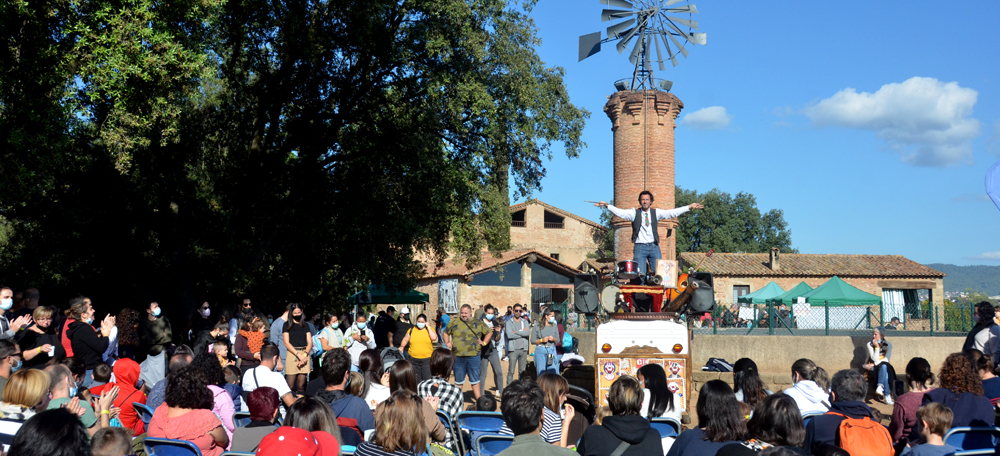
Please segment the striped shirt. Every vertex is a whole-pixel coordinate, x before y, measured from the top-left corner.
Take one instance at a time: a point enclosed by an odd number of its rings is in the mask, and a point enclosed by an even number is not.
[[[562,420],[559,414],[552,411],[546,407],[543,412],[544,419],[540,434],[543,440],[548,443],[559,443],[561,438],[562,426]],[[514,435],[505,422],[500,431],[500,435]]]
[[[416,456],[416,452],[398,450],[394,452],[387,452],[373,442],[364,442],[358,445],[353,455],[360,456]]]

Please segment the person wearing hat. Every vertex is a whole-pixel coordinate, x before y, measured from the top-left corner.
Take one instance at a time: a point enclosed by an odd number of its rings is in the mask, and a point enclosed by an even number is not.
[[[402,342],[408,330],[413,327],[410,318],[410,309],[407,307],[403,307],[400,311],[400,315],[399,319],[395,321],[394,327],[394,331],[388,334],[389,344],[394,347],[401,349]]]
[[[324,431],[316,431],[310,432],[296,427],[282,426],[263,438],[256,451],[255,455],[278,456],[337,456],[340,452],[340,448],[335,438],[330,434]]]

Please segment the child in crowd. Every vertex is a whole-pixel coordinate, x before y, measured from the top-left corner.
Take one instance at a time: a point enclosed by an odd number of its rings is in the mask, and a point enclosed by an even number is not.
[[[134,454],[132,446],[132,435],[129,430],[119,427],[109,427],[98,430],[91,440],[91,456],[122,456]]]
[[[92,373],[93,383],[91,384],[90,391],[93,395],[99,397],[104,390],[106,386],[110,381],[112,374],[112,367],[106,363],[97,363]]]
[[[233,365],[227,365],[224,369],[224,374],[226,383],[222,388],[229,393],[233,401],[235,410],[241,410],[241,402],[242,388],[240,384],[241,380],[241,374],[240,369]]]
[[[259,354],[260,351],[264,344],[265,332],[265,324],[260,318],[255,318],[254,320],[245,324],[243,328],[239,330],[239,334],[246,338],[247,340],[249,351],[253,354]]]
[[[212,351],[216,356],[220,364],[223,368],[227,367],[231,362],[228,358],[228,343],[225,341],[215,341],[212,346]]]
[[[475,407],[475,411],[490,412],[497,412],[497,402],[495,397],[489,392],[484,392],[480,398],[476,400]]]
[[[937,402],[931,402],[920,407],[917,412],[917,418],[924,425],[921,434],[926,443],[907,448],[902,454],[915,456],[941,456],[955,453],[958,449],[944,443],[943,437],[951,427],[953,419],[953,412],[947,407]]]

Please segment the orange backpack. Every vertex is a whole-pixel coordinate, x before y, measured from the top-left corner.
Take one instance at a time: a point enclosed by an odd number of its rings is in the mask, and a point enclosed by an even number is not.
[[[874,421],[868,417],[858,418],[851,418],[835,412],[828,412],[828,414],[841,416],[845,418],[838,427],[837,446],[845,450],[853,456],[893,456],[894,452],[890,435],[886,427]]]

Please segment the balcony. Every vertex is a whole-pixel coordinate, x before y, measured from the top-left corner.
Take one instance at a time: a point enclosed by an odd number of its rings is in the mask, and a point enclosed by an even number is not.
[[[544,228],[549,229],[563,229],[564,227],[564,223],[562,222],[544,222]]]

